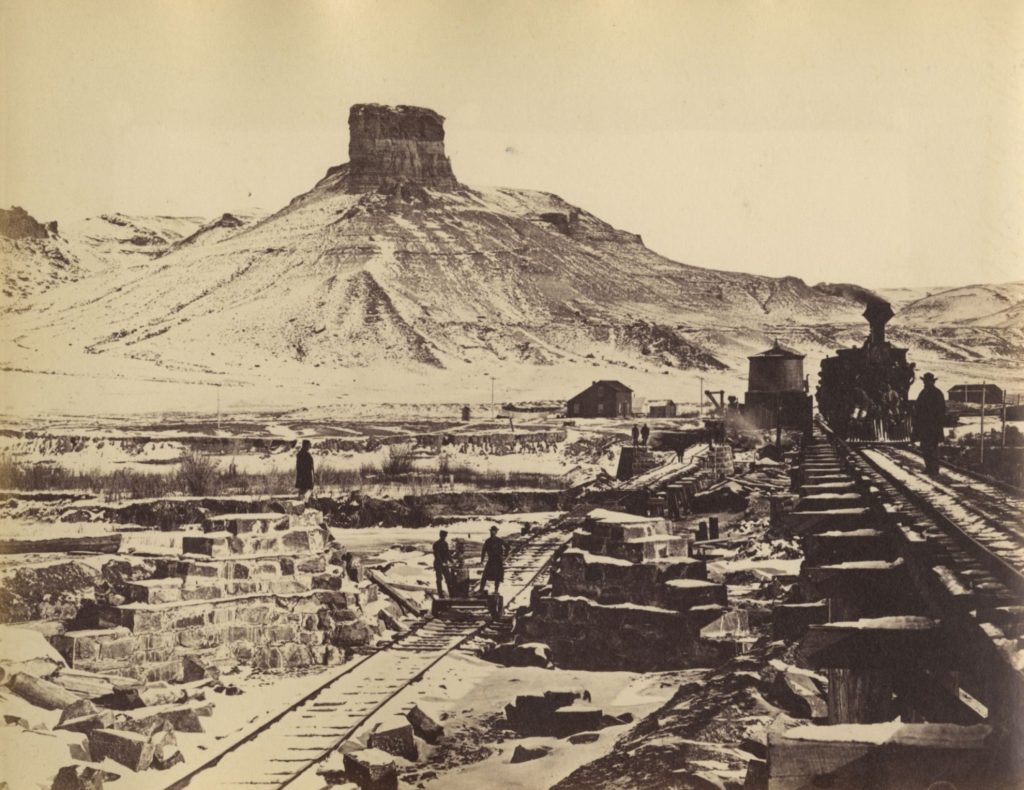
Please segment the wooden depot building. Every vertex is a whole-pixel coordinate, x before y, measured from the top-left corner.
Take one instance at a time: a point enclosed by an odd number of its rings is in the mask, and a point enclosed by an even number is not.
[[[632,417],[632,390],[620,382],[612,380],[600,380],[594,382],[586,389],[567,402],[566,416],[571,418],[576,417],[588,418],[605,417]]]

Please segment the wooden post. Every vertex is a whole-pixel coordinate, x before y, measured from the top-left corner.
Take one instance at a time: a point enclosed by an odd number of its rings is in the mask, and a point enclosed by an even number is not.
[[[775,401],[776,437],[775,442],[777,454],[776,460],[781,460],[781,421],[782,415],[781,396],[776,392]]]
[[[980,463],[984,472],[984,446],[985,440],[984,425],[985,417],[986,395],[986,383],[983,380],[981,398],[981,406],[980,437]]]
[[[868,668],[857,669],[845,668],[829,668],[827,672],[829,683],[828,696],[829,724],[872,723],[889,721],[894,717],[893,708],[893,681],[891,673],[886,669]]]

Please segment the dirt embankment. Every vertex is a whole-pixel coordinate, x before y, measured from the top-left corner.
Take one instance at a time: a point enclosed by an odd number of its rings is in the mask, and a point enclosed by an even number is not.
[[[311,506],[323,512],[328,526],[338,528],[375,526],[425,526],[439,519],[455,515],[488,515],[563,510],[569,508],[575,500],[574,492],[550,490],[510,490],[474,492],[443,492],[394,498],[378,498],[355,492],[343,497],[313,497]],[[201,522],[208,516],[253,512],[285,512],[285,502],[294,501],[292,497],[182,497],[110,503],[61,500],[53,502],[22,501],[13,493],[0,507],[0,515],[64,522],[94,522],[149,527],[166,530]]]

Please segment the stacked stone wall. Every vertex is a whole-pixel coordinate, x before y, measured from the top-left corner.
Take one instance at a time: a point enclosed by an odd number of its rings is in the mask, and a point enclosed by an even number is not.
[[[708,581],[704,562],[688,557],[688,540],[672,534],[665,519],[640,517],[603,510],[592,511],[572,537],[572,547],[563,553],[553,570],[550,588],[533,596],[530,610],[520,614],[515,628],[518,642],[546,642],[556,664],[567,667],[645,671],[713,664],[733,654],[737,646],[727,641],[701,638],[701,629],[726,615],[726,586]]]
[[[715,664],[732,654],[733,646],[700,639],[700,629],[722,615],[721,606],[697,607],[683,613],[658,607],[629,604],[600,604],[587,598],[572,596],[549,596],[537,599],[535,608],[517,621],[517,633],[525,641],[546,642],[557,665],[592,670],[659,671],[682,667]]]
[[[378,630],[361,617],[362,606],[376,599],[376,589],[369,581],[360,581],[329,560],[337,560],[338,549],[328,551],[329,534],[321,527],[322,515],[313,510],[299,516],[268,513],[226,515],[208,518],[201,534],[185,536],[181,556],[153,558],[153,578],[121,580],[86,616],[84,626],[53,638],[53,642],[72,668],[130,676],[147,680],[183,680],[187,659],[243,662],[266,670],[327,664],[345,649],[368,643]]]

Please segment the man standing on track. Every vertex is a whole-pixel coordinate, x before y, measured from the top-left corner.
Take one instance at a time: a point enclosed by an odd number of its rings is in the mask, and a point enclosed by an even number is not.
[[[490,529],[490,536],[483,544],[481,557],[485,564],[481,581],[480,591],[485,592],[487,582],[492,580],[495,584],[494,594],[498,596],[503,577],[504,562],[506,551],[505,543],[497,535],[498,527],[493,525]]]
[[[453,576],[451,566],[451,558],[450,549],[446,540],[448,532],[441,529],[438,540],[432,546],[438,599],[444,597],[442,581],[447,585],[449,597],[453,597]]]
[[[924,386],[916,401],[914,411],[914,437],[919,441],[927,474],[934,476],[939,474],[939,444],[942,440],[945,421],[945,401],[941,391],[934,384],[936,377],[929,372],[922,376]]]

